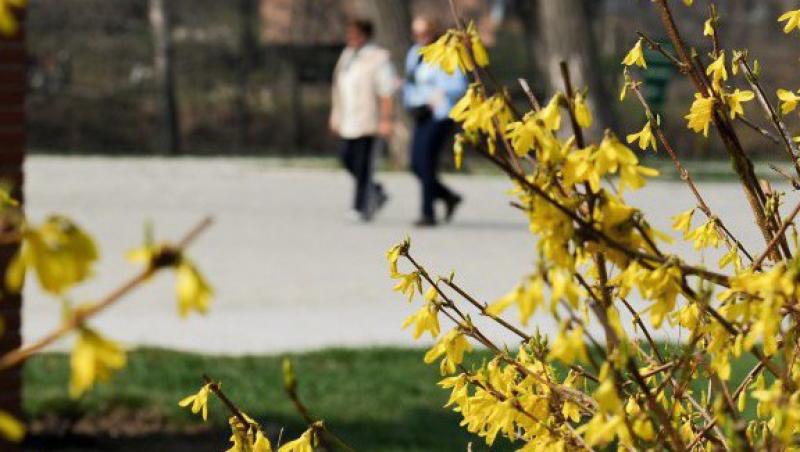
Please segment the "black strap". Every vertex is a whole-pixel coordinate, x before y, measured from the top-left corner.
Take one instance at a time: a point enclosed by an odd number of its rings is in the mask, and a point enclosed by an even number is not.
[[[412,84],[416,84],[416,71],[422,63],[423,61],[423,56],[421,55],[420,54],[416,63],[412,68],[407,71],[406,76],[408,83]]]

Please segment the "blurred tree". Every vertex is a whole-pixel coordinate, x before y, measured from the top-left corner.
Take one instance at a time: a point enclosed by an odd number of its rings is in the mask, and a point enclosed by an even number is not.
[[[259,52],[256,28],[256,22],[258,18],[258,5],[257,0],[239,0],[240,32],[240,39],[239,60],[237,68],[237,80],[239,87],[236,99],[236,119],[239,126],[238,146],[240,150],[250,145],[251,116],[248,101],[249,83],[250,75],[256,65]]]
[[[173,52],[170,19],[165,0],[149,0],[149,19],[151,27],[154,50],[154,78],[158,89],[161,107],[162,123],[162,136],[159,145],[159,151],[174,154],[179,153],[181,148],[179,119],[177,109],[175,78],[173,62]]]
[[[376,26],[376,42],[390,51],[396,67],[401,68],[404,64],[406,54],[411,44],[410,27],[411,19],[410,0],[361,0],[366,2],[366,9]]]
[[[592,128],[597,133],[607,127],[612,127],[614,123],[613,111],[609,102],[611,98],[604,84],[599,62],[598,52],[593,35],[592,10],[598,6],[595,0],[520,0],[519,11],[528,15],[525,19],[527,36],[535,53],[534,60],[547,87],[551,91],[564,89],[560,68],[560,61],[567,61],[576,88],[588,87],[591,107],[595,114],[595,123]]]
[[[405,56],[411,45],[410,27],[411,21],[411,0],[360,0],[362,9],[374,21],[376,28],[376,42],[391,52],[393,62],[401,75],[404,71]],[[398,102],[396,108],[396,128],[389,147],[392,164],[396,166],[402,166],[407,164],[410,139],[410,120],[402,107],[402,103]]]

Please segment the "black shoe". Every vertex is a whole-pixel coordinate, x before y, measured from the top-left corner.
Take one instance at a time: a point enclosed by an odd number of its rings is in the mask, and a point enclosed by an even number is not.
[[[389,197],[385,192],[381,191],[379,191],[377,195],[377,199],[374,211],[376,212],[382,209],[389,199]]]
[[[430,217],[422,217],[414,223],[414,226],[419,227],[434,227],[438,224],[437,223],[435,219]]]
[[[453,197],[446,201],[446,205],[445,222],[450,222],[452,219],[456,210],[462,202],[462,197],[458,195],[454,195]]]
[[[371,221],[376,213],[381,210],[388,201],[389,197],[382,191],[377,191],[371,198],[365,210],[361,212],[362,221],[367,222]]]

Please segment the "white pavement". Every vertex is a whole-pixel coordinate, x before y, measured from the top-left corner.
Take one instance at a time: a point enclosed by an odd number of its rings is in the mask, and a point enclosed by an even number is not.
[[[161,159],[33,157],[28,160],[26,193],[29,217],[36,222],[52,211],[69,215],[97,237],[102,255],[96,278],[73,293],[73,300],[84,301],[99,297],[136,271],[124,258],[125,251],[141,243],[144,221],[152,220],[159,238],[175,239],[205,215],[213,215],[217,222],[188,251],[216,288],[217,295],[209,315],[180,320],[175,307],[172,276],[164,274],[92,322],[110,336],[130,345],[152,345],[215,353],[267,353],[337,346],[414,345],[409,333],[400,329],[402,322],[416,308],[392,291],[383,253],[406,234],[412,236],[414,254],[432,270],[444,275],[455,269],[459,281],[480,299],[491,300],[505,293],[532,267],[535,246],[522,215],[508,205],[510,184],[500,176],[445,176],[446,182],[466,197],[454,223],[437,229],[416,229],[410,226],[418,211],[418,186],[408,173],[380,174],[392,200],[372,224],[360,224],[347,219],[352,182],[341,171],[289,169],[254,159]],[[755,251],[764,247],[750,222],[750,213],[737,185],[722,183],[700,183],[709,203],[733,229],[746,230],[745,243]],[[627,198],[642,208],[655,226],[668,231],[671,216],[692,204],[689,192],[678,182],[652,182],[646,191]],[[45,297],[34,282],[25,290],[24,333],[26,340],[34,339],[59,321],[59,304]],[[543,317],[535,321],[547,332],[553,330],[553,323]]]

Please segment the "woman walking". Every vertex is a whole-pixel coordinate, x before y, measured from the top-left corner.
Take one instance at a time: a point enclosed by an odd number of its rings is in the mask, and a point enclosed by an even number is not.
[[[414,121],[414,129],[411,147],[411,168],[421,184],[421,215],[415,224],[419,226],[435,226],[437,222],[434,207],[435,201],[440,200],[445,206],[444,221],[450,221],[462,198],[443,184],[438,177],[440,156],[444,145],[452,135],[455,123],[448,116],[455,103],[463,96],[467,88],[467,80],[464,74],[457,71],[451,76],[438,67],[430,65],[424,62],[419,52],[421,48],[435,41],[439,32],[437,21],[426,17],[416,17],[412,23],[412,32],[415,42],[407,54],[406,63],[406,78],[403,91],[404,104]]]

